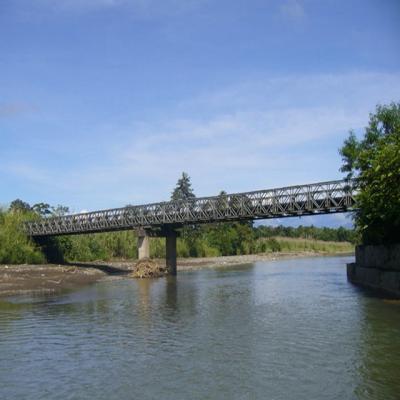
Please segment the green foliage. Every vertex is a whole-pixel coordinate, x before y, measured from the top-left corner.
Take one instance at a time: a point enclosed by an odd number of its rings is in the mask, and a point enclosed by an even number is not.
[[[281,244],[278,242],[276,238],[269,238],[267,241],[267,248],[271,249],[272,252],[278,252],[282,250]]]
[[[12,201],[9,208],[9,211],[13,213],[24,213],[32,210],[29,204],[19,199],[15,199],[17,200]]]
[[[347,252],[351,252],[354,250],[354,246],[347,242],[338,242],[324,241],[312,239],[279,237],[264,239],[259,239],[260,245],[265,243],[267,249],[263,252],[280,252],[295,253],[307,251],[307,252],[328,253]]]
[[[208,242],[210,247],[212,247],[216,249],[220,255],[251,254],[254,250],[254,232],[250,224],[245,222],[243,223],[236,222],[232,223],[223,223],[202,227],[205,233],[204,235]]]
[[[195,195],[191,186],[190,178],[188,174],[182,171],[182,175],[180,179],[178,179],[176,186],[172,193],[171,198],[172,201],[179,201],[181,202],[190,200],[195,198]],[[198,232],[199,228],[195,225],[187,225],[181,230],[181,235],[184,240],[185,244],[184,249],[182,247],[182,251],[186,254],[191,257],[196,257],[197,251],[196,246],[196,242],[198,238]]]
[[[92,261],[99,260],[122,259],[136,259],[137,247],[136,237],[132,231],[124,231],[122,232],[116,232],[69,236],[59,237],[57,239],[59,246],[67,261]]]
[[[69,213],[69,207],[64,206],[60,205],[55,206],[57,207],[51,207],[51,214],[55,216],[61,216],[65,215]]]
[[[387,106],[377,106],[375,114],[370,115],[369,124],[365,130],[364,137],[359,141],[351,131],[340,151],[343,161],[342,171],[348,173],[348,177],[354,177],[358,178],[359,193],[357,197],[358,210],[355,215],[355,221],[356,227],[362,238],[362,242],[366,244],[382,244],[398,242],[400,229],[400,103],[393,103]]]
[[[32,207],[32,210],[38,214],[44,217],[49,215],[52,213],[49,204],[41,202],[41,203],[34,204]]]
[[[354,252],[354,246],[347,242],[333,242],[321,240],[298,238],[280,237],[278,236],[273,238],[262,238],[257,240],[257,252],[260,253],[279,252],[290,253],[297,253],[306,251],[308,252],[323,253]]]
[[[25,207],[21,208],[14,207],[12,212],[7,212],[3,210],[0,210],[0,263],[20,264],[23,263],[43,263],[46,259],[38,248],[25,234],[22,228],[24,221],[34,218],[36,217],[33,213],[28,211]]]
[[[165,242],[164,238],[151,238],[150,241],[150,257],[153,258],[164,258],[165,256],[166,251],[165,246]]]
[[[182,200],[187,200],[195,197],[193,190],[191,186],[190,178],[187,173],[183,172],[181,177],[177,182],[176,186],[172,193],[171,198],[171,200],[177,201]]]
[[[310,226],[303,226],[301,225],[295,228],[293,227],[286,227],[281,225],[276,227],[266,226],[260,226],[254,229],[256,238],[269,237],[277,237],[300,238],[326,241],[347,242],[355,244],[359,241],[356,232],[352,229],[347,229],[343,227],[335,228],[326,228],[328,227],[318,228],[312,225]]]

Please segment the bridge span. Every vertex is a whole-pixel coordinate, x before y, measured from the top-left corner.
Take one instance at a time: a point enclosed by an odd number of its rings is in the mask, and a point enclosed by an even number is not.
[[[354,180],[338,180],[301,185],[231,194],[222,194],[218,196],[195,198],[179,201],[172,201],[104,210],[54,217],[49,217],[27,222],[25,228],[27,234],[33,238],[42,238],[52,236],[115,231],[136,229],[138,233],[138,241],[139,259],[149,257],[149,236],[166,236],[167,266],[172,274],[176,274],[176,244],[177,230],[183,226],[204,223],[251,220],[334,213],[350,211],[354,210],[356,205],[355,200],[356,186]]]

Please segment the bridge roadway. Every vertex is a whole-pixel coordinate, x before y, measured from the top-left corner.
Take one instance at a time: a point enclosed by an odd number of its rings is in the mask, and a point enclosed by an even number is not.
[[[248,192],[190,199],[182,201],[173,201],[156,203],[61,216],[43,218],[25,223],[26,233],[33,238],[42,238],[52,236],[115,231],[137,229],[139,233],[138,246],[140,258],[148,257],[148,236],[165,236],[167,240],[167,266],[169,257],[173,265],[171,272],[176,271],[176,229],[186,225],[205,223],[277,218],[343,212],[350,211],[355,208],[355,195],[356,191],[355,180],[337,180],[331,181]]]

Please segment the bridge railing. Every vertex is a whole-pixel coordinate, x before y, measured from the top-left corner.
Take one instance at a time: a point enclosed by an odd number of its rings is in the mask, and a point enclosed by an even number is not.
[[[30,236],[42,236],[96,232],[101,232],[146,227],[170,225],[178,225],[223,221],[259,219],[338,212],[350,210],[355,206],[355,196],[356,189],[355,182],[351,180],[338,180],[311,184],[256,191],[190,199],[183,201],[173,201],[105,210],[55,217],[44,218],[37,221],[28,222],[25,227],[27,232]]]

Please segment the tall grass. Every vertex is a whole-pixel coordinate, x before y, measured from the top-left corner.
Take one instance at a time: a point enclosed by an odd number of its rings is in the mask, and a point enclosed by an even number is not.
[[[20,264],[25,263],[41,263],[45,262],[45,258],[37,245],[26,236],[22,229],[23,223],[28,219],[32,219],[32,215],[17,212],[13,213],[7,212],[0,210],[0,263]]]
[[[100,260],[123,259],[132,259],[136,258],[137,250],[137,239],[135,234],[131,231],[123,231],[121,232],[102,233],[83,235],[78,235],[59,237],[57,240],[61,251],[66,261],[91,261]]]
[[[354,252],[354,245],[348,242],[343,242],[325,241],[312,239],[277,237],[266,239],[259,239],[257,245],[258,252],[305,252],[329,253]]]

